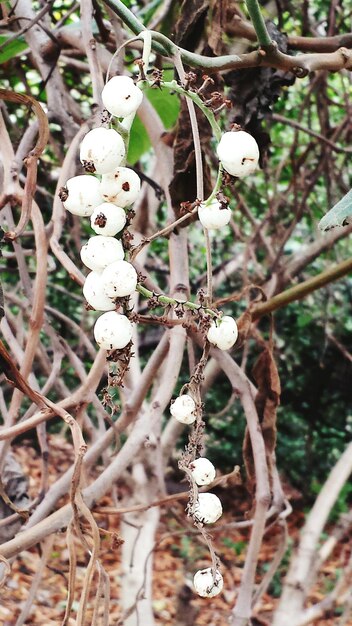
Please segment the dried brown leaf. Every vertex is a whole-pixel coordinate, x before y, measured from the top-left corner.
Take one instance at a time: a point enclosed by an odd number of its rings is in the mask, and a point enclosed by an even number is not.
[[[224,53],[224,46],[222,37],[224,32],[226,32],[226,28],[228,16],[229,0],[211,0],[211,19],[208,30],[209,35],[208,38],[208,44],[216,56]]]
[[[180,10],[178,19],[175,26],[175,43],[190,50],[194,50],[196,46],[203,34],[205,17],[209,7],[209,2],[206,0],[183,0]]]
[[[272,346],[270,341],[259,356],[253,368],[253,376],[257,385],[258,391],[255,400],[255,404],[264,440],[270,481],[272,472],[272,458],[276,443],[276,416],[277,410],[280,400],[281,389],[279,376],[272,350]],[[255,475],[253,455],[249,434],[247,429],[245,435],[243,447],[243,452],[246,469],[250,487],[253,488],[255,481]]]
[[[252,314],[251,309],[246,309],[237,320],[238,334],[238,342],[241,346],[246,340],[251,328],[252,318]]]

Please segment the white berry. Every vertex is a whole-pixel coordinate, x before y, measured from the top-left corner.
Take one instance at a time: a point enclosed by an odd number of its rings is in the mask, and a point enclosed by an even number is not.
[[[126,223],[126,214],[123,208],[109,202],[104,202],[95,208],[91,216],[91,227],[97,234],[107,236],[113,236],[121,231],[124,227]]]
[[[214,481],[216,475],[216,471],[214,466],[206,457],[201,457],[192,462],[190,467],[192,475],[197,485],[208,485]]]
[[[132,325],[126,316],[120,314],[115,311],[110,311],[100,316],[97,320],[94,327],[94,337],[99,346],[107,350],[118,349],[122,349],[131,341],[132,335]]]
[[[118,167],[114,172],[106,174],[102,176],[100,191],[104,199],[108,202],[114,203],[123,208],[132,204],[137,198],[140,191],[141,184],[140,179],[136,172],[130,168],[124,167]]]
[[[194,586],[196,593],[202,597],[213,597],[217,595],[222,591],[223,587],[223,578],[219,570],[216,570],[215,575],[215,580],[213,576],[212,568],[207,568],[202,570],[197,571],[194,577]]]
[[[224,168],[230,174],[242,178],[254,172],[257,166],[259,158],[259,150],[257,142],[252,135],[244,131],[235,131],[231,132],[226,132],[222,137],[217,147],[217,151],[218,157]]]
[[[228,207],[224,207],[221,203],[214,199],[209,205],[201,204],[198,209],[198,213],[199,219],[204,228],[209,229],[220,229],[227,225],[231,218],[231,211]]]
[[[222,507],[220,499],[214,494],[210,493],[201,493],[198,495],[198,499],[193,508],[193,513],[197,521],[206,524],[210,524],[215,522],[219,519],[222,514]]]
[[[104,291],[107,296],[111,298],[122,297],[131,295],[135,291],[138,278],[137,273],[132,264],[122,260],[118,260],[108,265],[104,270],[102,274],[102,282]]]
[[[112,115],[119,117],[125,117],[137,111],[143,99],[143,94],[139,87],[136,86],[131,78],[127,76],[115,76],[110,79],[103,88],[102,95],[103,104]]]
[[[96,177],[88,175],[81,175],[69,179],[66,184],[66,188],[61,193],[63,201],[63,205],[70,213],[83,217],[90,216],[92,213],[95,207],[103,201],[100,188],[100,182]]]
[[[175,399],[175,401],[171,404],[170,408],[170,412],[172,416],[180,422],[186,424],[191,424],[195,421],[196,417],[195,411],[196,407],[195,402],[191,396],[187,394],[184,394]]]
[[[227,350],[231,348],[235,343],[238,337],[238,328],[235,319],[229,316],[224,316],[220,319],[218,319],[212,323],[208,331],[207,336],[208,341],[217,347],[222,350]]]
[[[93,271],[88,274],[83,287],[83,294],[89,305],[94,309],[98,311],[110,311],[115,309],[115,305],[109,297],[105,293],[103,289],[102,280],[102,275],[98,272]]]
[[[112,237],[106,237],[101,235],[97,235],[90,238],[86,244],[81,248],[81,258],[83,263],[90,269],[94,271],[102,271],[110,264],[118,260],[123,259],[124,253],[122,245],[120,241]]]
[[[86,171],[94,172],[98,174],[105,174],[114,170],[120,165],[125,156],[125,148],[123,140],[119,133],[112,129],[101,127],[89,131],[82,141],[80,148],[80,159]]]

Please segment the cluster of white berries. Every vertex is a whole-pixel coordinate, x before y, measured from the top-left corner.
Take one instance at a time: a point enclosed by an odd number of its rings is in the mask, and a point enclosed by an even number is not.
[[[229,174],[241,178],[253,173],[258,164],[259,158],[259,149],[256,141],[253,136],[246,132],[241,130],[234,130],[223,135],[217,147],[217,155],[223,167]],[[235,343],[238,336],[238,330],[236,322],[231,316],[224,316],[212,322],[207,335],[208,341],[217,347],[222,350],[229,350]],[[208,202],[201,203],[198,209],[199,220],[205,229],[220,229],[228,224],[231,218],[231,210],[224,202],[220,202],[216,199],[213,199]]]
[[[119,237],[124,229],[127,219],[125,210],[136,200],[140,191],[140,179],[133,170],[123,165],[126,155],[123,137],[114,129],[99,127],[88,132],[80,145],[80,160],[87,174],[77,176],[68,180],[61,196],[65,208],[74,215],[90,218],[91,227],[95,233],[81,249],[81,261],[91,270],[84,283],[83,294],[89,305],[95,310],[104,312],[95,322],[94,335],[97,344],[106,350],[123,349],[132,339],[132,324],[126,316],[116,311],[116,299],[132,295],[136,288],[138,278],[135,268],[124,259],[124,248]],[[243,130],[224,133],[217,147],[217,154],[224,169],[231,175],[241,178],[253,172],[258,164],[259,152],[255,139]],[[112,116],[124,119],[134,114],[142,102],[143,94],[130,77],[116,76],[109,80],[102,92],[102,99],[105,107]],[[208,341],[223,351],[230,349],[237,340],[238,332],[236,322],[231,316],[224,316],[212,322],[207,334]],[[200,221],[205,229],[220,229],[228,224],[231,218],[231,211],[226,203],[213,199],[200,204],[198,211]],[[202,524],[212,524],[222,516],[222,503],[214,493],[199,493],[192,509],[194,520]],[[223,587],[223,578],[218,570],[208,568],[196,572],[194,579],[194,589],[201,597],[213,597],[220,593]],[[183,393],[171,404],[170,413],[181,423],[190,425],[196,420],[197,406],[191,395]],[[189,469],[195,484],[199,486],[209,485],[214,481],[216,473],[214,465],[206,458],[200,456],[191,463]]]
[[[259,156],[259,149],[256,141],[253,136],[246,132],[241,130],[236,130],[224,133],[217,147],[217,155],[223,167],[230,175],[242,178],[254,172],[258,164]],[[231,218],[231,210],[224,204],[215,199],[208,202],[203,203],[199,206],[198,213],[199,219],[204,228],[209,229],[220,229],[227,225]]]
[[[241,178],[250,174],[256,169],[259,158],[259,151],[257,143],[251,135],[244,131],[234,130],[223,135],[217,147],[217,155],[224,169],[231,175]],[[229,316],[222,316],[211,323],[207,336],[208,341],[221,350],[229,350],[235,343],[238,336],[238,329],[235,319]],[[228,224],[231,218],[231,211],[227,204],[213,198],[207,202],[201,203],[198,209],[198,216],[203,228],[216,230],[222,228]],[[192,513],[196,521],[205,524],[211,524],[217,521],[222,514],[222,503],[214,493],[198,493],[197,500],[193,505]],[[203,597],[214,597],[222,591],[223,585],[223,578],[218,569],[207,568],[196,572],[193,583],[196,592]],[[171,404],[170,411],[173,417],[183,424],[191,425],[196,419],[196,403],[190,394],[182,394]],[[193,461],[189,468],[194,481],[199,486],[208,485],[215,479],[216,471],[213,465],[208,459],[202,457]]]
[[[222,514],[222,507],[220,499],[213,493],[208,492],[198,494],[197,500],[193,506],[192,512],[195,520],[204,524],[211,524],[217,521]],[[223,580],[220,572],[217,569],[215,579],[213,577],[212,568],[197,571],[194,577],[194,587],[197,593],[203,597],[213,597],[221,592],[223,585]],[[196,419],[196,403],[190,394],[183,394],[174,400],[170,407],[170,411],[173,417],[183,424],[192,424]],[[216,475],[216,470],[213,464],[206,457],[199,457],[192,462],[189,467],[193,479],[198,486],[203,486],[211,484],[214,480]]]
[[[99,346],[108,350],[124,348],[132,339],[132,324],[126,316],[115,311],[117,298],[129,296],[135,291],[137,283],[137,273],[134,267],[124,259],[124,252],[121,240],[114,237],[121,233],[126,224],[126,209],[137,199],[141,185],[139,176],[130,168],[122,166],[126,153],[123,138],[116,130],[100,127],[87,132],[80,146],[80,160],[85,170],[90,173],[69,179],[61,195],[64,207],[73,214],[83,217],[90,217],[91,226],[96,235],[91,237],[81,250],[81,260],[91,271],[84,282],[83,293],[89,305],[96,310],[105,312],[97,319],[94,329],[94,337]],[[142,91],[134,83],[132,79],[126,76],[115,76],[107,82],[102,93],[102,99],[105,107],[111,115],[123,118],[136,112],[143,99]]]
[[[229,174],[242,178],[253,172],[257,166],[259,158],[259,149],[254,137],[243,131],[226,132],[222,137],[217,148],[217,153],[222,166]],[[221,350],[228,350],[234,345],[238,337],[238,329],[235,319],[229,316],[223,316],[212,322],[207,334],[208,341]],[[228,224],[231,218],[231,209],[224,203],[212,198],[211,201],[199,204],[198,212],[199,220],[205,229],[220,229]],[[222,514],[222,507],[220,499],[213,493],[198,493],[197,499],[193,506],[192,513],[196,521],[205,524],[211,524],[217,521]],[[223,585],[223,579],[219,569],[208,568],[197,571],[194,577],[194,589],[201,597],[214,597],[222,591]],[[196,419],[196,403],[190,394],[182,394],[171,404],[170,411],[173,417],[183,424],[192,425]],[[191,475],[198,486],[208,485],[214,481],[216,473],[215,467],[208,459],[201,457],[193,461],[190,466]]]

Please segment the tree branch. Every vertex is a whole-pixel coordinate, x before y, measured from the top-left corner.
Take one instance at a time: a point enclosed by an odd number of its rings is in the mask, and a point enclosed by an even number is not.
[[[275,296],[266,302],[257,304],[253,310],[252,320],[254,321],[265,315],[285,306],[290,303],[305,297],[310,293],[325,286],[326,285],[333,282],[346,275],[352,270],[352,259],[348,259],[329,269],[321,273],[317,276],[309,279]]]
[[[272,41],[267,29],[257,0],[245,0],[245,3],[256,33],[259,44],[265,49],[275,47],[273,41]]]
[[[185,64],[206,69],[208,73],[236,69],[242,69],[261,66],[277,68],[286,71],[290,71],[299,77],[304,77],[311,71],[322,69],[333,72],[343,69],[352,69],[352,52],[346,48],[342,47],[332,53],[311,54],[292,56],[281,52],[275,47],[271,46],[261,50],[239,55],[228,55],[216,57],[208,57],[187,51],[183,48],[179,48],[182,60]],[[105,4],[111,8],[136,35],[146,28],[120,0],[104,0]],[[158,53],[164,56],[173,57],[176,45],[163,34],[153,31],[152,34],[153,38],[152,47]]]
[[[274,617],[273,626],[292,626],[296,624],[304,624],[308,622],[298,616],[301,611],[310,586],[314,581],[316,573],[316,547],[330,512],[342,488],[352,471],[352,443],[350,443],[332,470],[327,480],[324,484],[307,518],[301,533],[300,541],[297,552],[292,561],[286,579],[280,602]]]

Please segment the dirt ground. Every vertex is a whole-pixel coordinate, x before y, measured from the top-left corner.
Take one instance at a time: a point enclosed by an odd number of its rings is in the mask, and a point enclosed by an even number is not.
[[[154,599],[153,606],[156,623],[161,626],[228,626],[228,619],[236,600],[236,589],[240,580],[248,537],[248,530],[240,531],[227,526],[212,533],[215,549],[221,560],[224,583],[224,591],[218,596],[211,599],[198,597],[192,590],[192,581],[195,570],[210,566],[208,550],[199,537],[187,531],[181,523],[185,518],[184,504],[178,502],[170,509],[163,508],[158,535],[158,544],[154,554]],[[66,532],[55,534],[49,549],[49,558],[43,569],[41,580],[35,592],[29,617],[22,623],[31,626],[60,626],[64,614],[67,597],[69,554],[66,542]],[[1,591],[0,626],[15,626],[28,597],[36,575],[41,566],[41,549],[37,546],[24,552],[12,563],[11,573]],[[119,604],[120,578],[119,516],[95,513],[95,518],[101,530],[101,548],[100,559],[110,577],[111,593],[109,612],[109,625],[116,626],[121,618],[121,609]],[[340,569],[347,561],[350,547],[347,542],[338,546],[322,570],[319,580],[309,598],[309,604],[318,602],[333,588]],[[255,626],[269,626],[280,590],[288,559],[288,554],[284,559],[278,573],[257,608]],[[16,455],[28,472],[31,491],[37,486],[40,473],[40,462],[35,450],[23,443],[16,451]],[[62,472],[72,463],[72,448],[68,443],[55,437],[51,442],[51,478],[55,478],[55,465]],[[257,574],[259,583],[273,558],[278,544],[280,534],[276,525],[267,531],[261,554]],[[88,558],[77,538],[77,576],[71,623],[74,624]],[[294,548],[305,514],[296,507],[288,521],[289,534],[288,553]],[[327,615],[315,622],[316,626],[338,626],[338,609],[334,615]],[[228,498],[224,505],[225,512],[221,520],[221,527],[233,520],[233,513],[230,509],[231,502]],[[104,498],[98,507],[113,506],[110,498]],[[94,605],[94,586],[89,602],[91,616]],[[64,463],[62,457],[63,447],[66,453]],[[344,625],[352,626],[352,619]],[[98,582],[94,579],[96,590]]]

